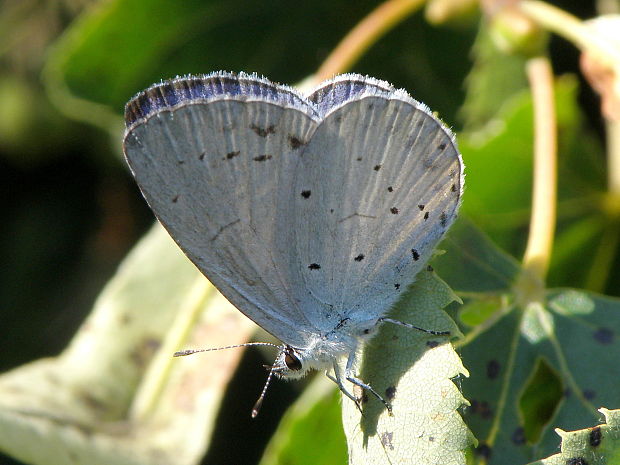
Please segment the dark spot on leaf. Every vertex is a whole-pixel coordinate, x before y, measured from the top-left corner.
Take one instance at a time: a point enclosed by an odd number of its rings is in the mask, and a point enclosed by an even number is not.
[[[399,209],[396,207],[392,207],[391,209],[390,207],[390,212],[393,214],[397,214],[399,213]]]
[[[481,443],[475,450],[475,454],[488,460],[491,457],[492,453],[492,449],[487,444]]]
[[[470,403],[469,408],[465,407],[466,411],[466,413],[473,414],[477,414],[478,412],[479,407],[479,403],[476,399],[470,398],[469,401]]]
[[[425,207],[425,205],[423,204],[418,204],[418,207],[420,211],[423,211]]]
[[[582,457],[574,457],[566,460],[566,465],[589,465],[587,461]]]
[[[311,270],[317,270],[321,268],[321,266],[320,265],[316,263],[313,263],[308,266],[308,268]]]
[[[488,362],[486,367],[487,371],[487,377],[490,379],[496,379],[498,376],[500,372],[500,363],[496,360],[493,359]]]
[[[583,397],[584,395],[585,399],[590,400],[594,399],[596,396],[596,394],[594,390],[589,389],[585,389],[583,392]]]
[[[441,143],[440,145],[439,143],[438,149],[440,150],[444,150],[446,148],[446,144],[445,143]]]
[[[365,258],[364,254],[360,254],[354,258],[355,261],[360,262]]]
[[[272,155],[266,154],[262,155],[260,155],[256,157],[253,158],[254,161],[262,162],[268,160],[272,158]]]
[[[387,388],[386,387],[385,394],[387,400],[391,401],[395,398],[396,392],[396,388],[395,386],[391,386]]]
[[[521,427],[517,427],[513,432],[511,436],[511,438],[512,442],[516,445],[524,445],[526,442],[525,430]]]
[[[179,199],[179,195],[175,195],[177,196],[173,197],[172,201],[173,203],[177,203],[178,199]]]
[[[602,435],[601,428],[597,426],[598,427],[593,427],[590,431],[589,438],[589,442],[592,447],[596,447],[600,445],[602,439]]]
[[[393,188],[394,187],[390,186],[387,188],[388,192],[393,192]]]
[[[240,151],[233,151],[226,154],[226,159],[230,160],[231,159],[239,155],[240,153]]]
[[[399,290],[400,289],[400,285],[399,283],[395,283],[394,285],[395,289]]]
[[[373,170],[378,171],[380,170],[382,166],[381,164],[378,164],[374,166],[373,169]]]
[[[600,328],[594,332],[593,336],[595,340],[601,344],[605,345],[613,343],[614,339],[614,333],[611,329],[607,328]]]
[[[424,220],[427,220],[429,217],[429,212],[425,212],[424,217],[423,216]]]
[[[310,197],[311,195],[311,191],[309,190],[305,190],[301,192],[301,196],[306,199]]]
[[[440,215],[440,220],[441,226],[445,228],[447,225],[447,216],[445,212],[442,212]]]
[[[385,432],[381,434],[381,442],[384,447],[388,447],[390,450],[394,450],[394,447],[392,443],[393,437],[393,433],[391,432]]]
[[[438,341],[430,340],[426,342],[427,347],[432,348],[438,347],[439,343]]]
[[[275,127],[276,126],[272,125],[266,128],[262,128],[253,124],[249,126],[258,136],[262,137],[266,137],[267,135],[275,133]]]
[[[290,147],[294,150],[298,149],[301,145],[306,145],[307,142],[301,140],[295,136],[289,134],[288,139]]]
[[[413,260],[415,261],[419,260],[420,256],[416,249],[411,248],[413,249],[411,249]]]
[[[492,410],[489,405],[487,401],[481,401],[479,405],[478,412],[483,419],[491,419],[493,414]]]

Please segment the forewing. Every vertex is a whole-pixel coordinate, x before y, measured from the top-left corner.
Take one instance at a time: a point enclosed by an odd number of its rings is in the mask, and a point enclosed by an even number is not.
[[[302,156],[303,167],[297,180],[297,191],[311,193],[298,199],[295,211],[295,244],[302,264],[307,268],[301,272],[305,285],[315,302],[307,302],[323,310],[314,313],[317,327],[332,328],[335,319],[352,318],[360,321],[384,314],[412,281],[456,216],[462,189],[462,163],[451,133],[426,108],[401,91],[395,91],[380,81],[368,80],[366,88],[360,86],[360,76],[345,77],[320,90],[320,95],[309,96],[325,113],[324,119]]]
[[[313,108],[288,88],[277,86],[264,80],[245,75],[243,79],[219,73],[202,79],[179,79],[147,90],[129,103],[126,112],[128,127],[124,144],[126,158],[146,199],[160,221],[187,256],[237,308],[269,332],[286,343],[302,348],[313,329],[295,298],[300,277],[289,273],[297,259],[292,247],[293,233],[287,213],[294,207],[294,178],[304,145],[316,128],[318,119]]]

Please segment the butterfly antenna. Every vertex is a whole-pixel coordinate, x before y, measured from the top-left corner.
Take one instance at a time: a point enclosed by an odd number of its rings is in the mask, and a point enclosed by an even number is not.
[[[269,346],[281,349],[281,346],[275,344],[264,342],[252,342],[250,343],[246,343],[215,348],[199,349],[193,349],[178,351],[173,354],[174,358],[175,357],[185,356],[197,353],[221,350],[235,348],[251,346]]]
[[[251,415],[252,419],[257,417],[261,408],[269,385],[273,376],[276,371],[280,371],[280,367],[274,364],[270,369],[268,376],[262,391],[259,397],[255,403],[252,409]],[[284,349],[280,345],[281,352],[278,357],[279,358],[281,354]]]

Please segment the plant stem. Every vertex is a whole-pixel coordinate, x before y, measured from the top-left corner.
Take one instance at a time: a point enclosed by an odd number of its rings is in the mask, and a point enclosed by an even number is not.
[[[608,167],[608,189],[611,196],[611,201],[620,202],[620,121],[614,120],[607,118],[606,123],[607,155]]]
[[[388,0],[380,5],[353,28],[336,47],[323,63],[315,75],[315,81],[320,82],[337,74],[348,70],[379,38],[421,6],[426,0]]]
[[[526,68],[528,77],[532,91],[534,110],[534,166],[533,181],[532,210],[528,241],[523,260],[524,271],[532,272],[539,280],[544,280],[548,269],[553,243],[556,218],[557,153],[556,124],[553,89],[553,73],[548,59],[543,57],[536,57],[528,61]]]

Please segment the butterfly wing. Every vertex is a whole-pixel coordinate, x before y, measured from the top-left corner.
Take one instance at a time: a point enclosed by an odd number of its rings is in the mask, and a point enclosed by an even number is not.
[[[126,158],[145,198],[157,217],[187,256],[236,307],[270,333],[291,345],[302,347],[314,330],[299,304],[299,276],[291,273],[298,261],[292,244],[294,232],[290,223],[290,212],[294,205],[294,182],[304,145],[316,129],[319,119],[315,108],[291,88],[276,85],[255,76],[215,73],[201,78],[181,78],[154,86],[132,99],[126,107],[127,129],[124,144]]]
[[[295,245],[300,261],[300,273],[310,296],[302,310],[313,317],[313,324],[320,328],[331,328],[346,317],[361,321],[375,318],[385,313],[412,281],[455,218],[461,197],[463,181],[463,165],[452,135],[425,107],[402,91],[396,91],[386,83],[355,75],[342,75],[323,85],[308,97],[323,114],[323,120],[304,152],[296,183],[296,192],[306,192],[306,196],[297,197],[295,213]]]

